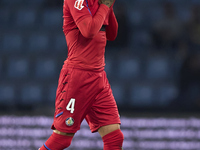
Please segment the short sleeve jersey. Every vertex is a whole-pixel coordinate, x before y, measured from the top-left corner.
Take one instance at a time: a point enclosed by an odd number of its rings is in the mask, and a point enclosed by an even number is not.
[[[87,38],[82,35],[77,25],[85,18],[94,16],[100,6],[98,2],[98,0],[66,0],[64,1],[63,10],[63,19],[64,17],[63,26],[63,30],[66,38],[68,49],[68,56],[66,60],[64,65],[82,69],[93,70],[103,69],[105,65],[104,57],[106,42],[107,41],[106,36],[106,32],[104,31],[100,31],[92,38]],[[107,25],[108,23],[108,17],[104,20],[104,24]]]

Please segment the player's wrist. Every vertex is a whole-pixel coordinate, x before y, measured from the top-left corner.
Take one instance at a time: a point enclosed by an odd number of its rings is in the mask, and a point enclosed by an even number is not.
[[[111,8],[105,4],[99,4],[105,6],[109,8]]]
[[[114,0],[99,0],[99,4],[103,4],[110,8],[113,4],[114,2]]]
[[[106,13],[107,14],[108,13],[110,9],[107,5],[103,4],[100,5],[101,9],[103,9]]]

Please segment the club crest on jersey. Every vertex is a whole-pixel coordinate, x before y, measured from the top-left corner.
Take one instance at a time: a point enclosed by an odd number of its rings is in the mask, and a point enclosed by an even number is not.
[[[68,117],[70,118],[67,118],[65,122],[67,126],[72,126],[74,123],[74,119],[72,117]]]
[[[84,1],[85,0],[76,0],[74,6],[76,9],[80,10],[85,7],[83,5]]]

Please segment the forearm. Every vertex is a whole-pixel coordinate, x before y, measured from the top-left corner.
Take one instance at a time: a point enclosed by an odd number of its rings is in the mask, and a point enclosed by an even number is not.
[[[94,16],[87,17],[80,21],[77,25],[82,35],[87,38],[93,38],[100,30],[103,24],[109,10],[109,7],[103,4],[101,4],[98,10]]]
[[[109,41],[114,41],[116,39],[118,31],[118,23],[114,13],[112,9],[109,15],[109,24],[106,28],[106,36]]]

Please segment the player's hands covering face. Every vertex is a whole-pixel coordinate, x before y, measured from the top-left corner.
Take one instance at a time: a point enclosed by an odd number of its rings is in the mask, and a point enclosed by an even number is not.
[[[109,7],[111,7],[115,0],[99,0],[99,4],[104,4],[108,6]]]

